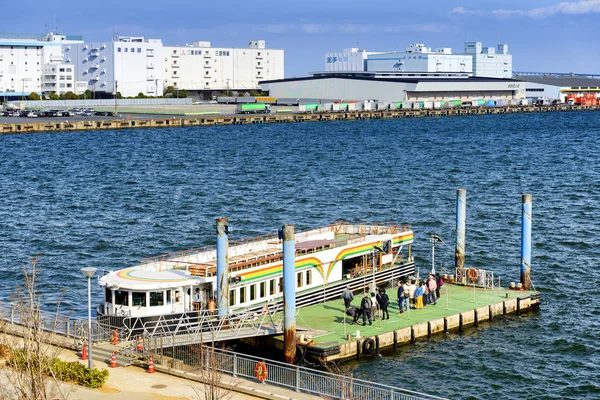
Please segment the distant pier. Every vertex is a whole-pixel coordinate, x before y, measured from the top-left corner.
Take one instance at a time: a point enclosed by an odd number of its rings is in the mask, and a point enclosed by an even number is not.
[[[507,114],[582,111],[600,111],[600,106],[568,105],[556,105],[554,106],[527,106],[481,107],[437,109],[412,109],[357,111],[349,111],[314,113],[290,113],[231,115],[208,115],[188,117],[175,117],[148,119],[123,119],[72,121],[53,121],[0,124],[0,134],[45,132],[58,131],[112,130],[121,129],[144,128],[164,128],[181,127],[280,123],[334,121],[377,119],[388,119],[459,116],[472,115]]]

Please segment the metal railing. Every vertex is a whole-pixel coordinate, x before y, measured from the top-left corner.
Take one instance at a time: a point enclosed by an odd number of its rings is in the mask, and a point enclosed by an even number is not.
[[[317,395],[321,397],[335,399],[349,399],[372,400],[386,399],[395,400],[442,399],[439,397],[369,381],[355,379],[351,376],[342,375],[326,372],[252,356],[200,344],[190,345],[185,342],[178,346],[177,338],[174,334],[168,341],[174,345],[168,348],[158,345],[156,340],[147,344],[145,348],[152,355],[155,363],[179,370],[205,378],[216,371],[236,377],[246,378],[250,380],[256,380],[255,369],[258,363],[264,363],[267,371],[267,376],[264,382],[301,392]]]
[[[468,272],[471,268],[455,268],[456,283],[466,285],[492,289],[494,288],[494,272],[483,269],[475,269],[477,272],[477,277],[474,281],[469,277]]]

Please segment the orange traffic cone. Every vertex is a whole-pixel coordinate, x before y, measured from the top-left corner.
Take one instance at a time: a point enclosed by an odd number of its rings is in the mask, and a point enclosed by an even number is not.
[[[84,342],[81,354],[81,360],[88,360],[87,349],[87,344],[85,343]]]
[[[140,336],[138,336],[137,342],[137,346],[136,350],[139,352],[143,352],[143,344],[142,337]]]
[[[114,352],[112,352],[111,363],[110,362],[110,367],[114,368],[117,367],[116,356]]]
[[[119,329],[116,329],[113,331],[112,340],[113,345],[117,345],[119,343],[118,330]]]
[[[153,373],[155,372],[154,367],[153,358],[151,354],[150,357],[148,367],[148,373]]]

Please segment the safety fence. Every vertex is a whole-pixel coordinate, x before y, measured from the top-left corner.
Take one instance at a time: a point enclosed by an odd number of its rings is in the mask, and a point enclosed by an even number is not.
[[[218,379],[215,374],[221,373],[250,380],[256,380],[301,392],[318,395],[322,398],[338,399],[391,400],[442,399],[435,396],[354,378],[350,376],[327,372],[238,353],[227,350],[200,344],[187,344],[184,339],[181,345],[162,347],[160,343],[166,341],[176,344],[178,340],[176,334],[169,338],[155,338],[146,344],[145,352],[153,356],[154,363],[196,375],[202,379],[213,382]]]
[[[479,287],[483,288],[494,289],[494,272],[483,269],[469,268],[455,268],[455,282],[459,284]]]

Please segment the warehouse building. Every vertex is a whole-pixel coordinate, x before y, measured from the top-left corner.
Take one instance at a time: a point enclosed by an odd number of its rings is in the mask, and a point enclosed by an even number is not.
[[[411,76],[389,73],[385,74],[358,72],[360,73],[318,73],[311,77],[261,81],[261,87],[264,91],[268,91],[271,97],[282,98],[330,100],[343,101],[359,101],[372,100],[380,102],[426,103],[459,101],[463,103],[471,103],[476,105],[489,104],[505,105],[510,104],[517,104],[524,96],[526,83],[510,79],[458,76],[440,76],[436,77],[429,74],[412,74],[421,76]]]
[[[164,63],[163,58],[163,46],[160,39],[148,39],[141,37],[117,36],[112,41],[102,42],[67,44],[63,45],[64,63],[74,68],[76,81],[84,83],[80,88],[78,84],[78,92],[88,90],[92,91],[93,98],[113,98],[118,91],[124,97],[136,96],[140,93],[147,96],[162,96],[163,90]]]
[[[556,100],[564,104],[568,96],[576,99],[586,96],[591,96],[595,98],[600,98],[600,79],[596,79],[579,76],[556,76],[552,75],[540,76],[514,76],[525,83],[525,91],[527,99],[534,101]]]
[[[284,50],[268,49],[264,40],[249,41],[247,48],[235,48],[211,47],[211,42],[195,42],[191,45],[170,47],[165,47],[165,86],[172,86],[176,89],[184,89],[190,94],[201,98],[208,99],[217,94],[234,91],[245,92],[260,90],[259,81],[264,80],[282,79],[284,75]]]
[[[446,72],[451,73],[467,73],[473,76],[481,77],[510,78],[512,74],[512,55],[508,54],[508,46],[502,43],[496,47],[482,47],[482,42],[465,42],[464,53],[453,53],[451,48],[441,48],[433,49],[422,44],[410,44],[404,52],[369,52],[356,48],[346,49],[341,53],[326,53],[325,61],[325,72],[332,72],[350,71],[355,72],[367,71],[374,72],[391,72],[438,73]]]

